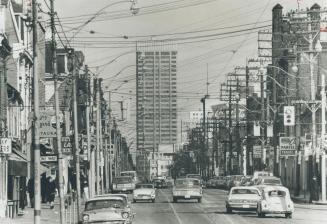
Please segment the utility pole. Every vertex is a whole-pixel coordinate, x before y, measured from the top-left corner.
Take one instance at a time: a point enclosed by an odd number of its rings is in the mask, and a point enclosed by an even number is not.
[[[111,145],[112,145],[111,141],[111,91],[109,91],[108,94],[108,132],[109,152],[108,170],[109,176],[108,182],[108,186],[110,187],[112,183],[112,165],[111,160],[112,162],[111,154],[112,150]]]
[[[243,166],[244,167],[243,170],[244,176],[248,174],[248,173],[252,173],[252,169],[251,171],[247,169],[248,163],[250,166],[249,158],[250,160],[250,149],[249,151],[250,145],[250,140],[249,136],[250,130],[250,125],[249,118],[250,118],[248,109],[247,111],[246,109],[246,143],[245,152],[243,151],[245,153],[243,159],[244,157]],[[246,108],[249,108],[249,74],[248,59],[246,62]]]
[[[100,114],[99,116],[100,108],[99,92],[98,89],[100,88],[99,85],[99,81],[97,78],[95,83],[96,89],[96,93],[95,91],[96,97],[96,146],[95,158],[96,164],[95,162],[96,184],[96,194],[99,195],[100,193],[100,168],[100,155],[99,157],[100,149]]]
[[[265,141],[265,137],[264,139],[265,133],[265,129],[261,126],[264,124],[265,120],[265,107],[264,90],[264,82],[263,75],[265,74],[261,74],[260,78],[260,82],[261,104],[261,113],[260,130],[261,152],[261,157],[262,157],[259,164],[259,169],[262,170],[265,163],[264,153]]]
[[[88,93],[88,101],[86,107],[86,123],[87,145],[87,149],[88,149],[87,153],[89,164],[88,180],[89,186],[89,194],[90,198],[94,196],[94,170],[91,168],[95,165],[92,164],[94,163],[92,159],[91,153],[91,139],[90,120],[90,116],[91,98],[92,98],[90,90],[90,79],[88,71],[88,67],[89,66],[85,65],[85,70],[86,76],[88,80],[88,85],[87,89]]]
[[[232,91],[231,86],[230,84],[229,91],[229,109],[228,107],[229,113],[229,126],[228,130],[229,134],[229,156],[228,165],[229,175],[232,175],[232,164],[233,148],[232,131],[232,107],[231,109],[232,103]]]
[[[34,163],[34,224],[41,224],[41,197],[40,174],[40,146],[39,125],[40,127],[39,120],[39,74],[38,70],[39,60],[38,55],[39,51],[38,40],[38,15],[37,2],[36,0],[32,0],[33,25],[33,98],[34,102],[33,131],[33,135]]]
[[[325,74],[321,74],[321,86],[322,84],[321,93],[321,102],[322,102],[321,106],[322,110],[321,108],[322,117],[321,115],[322,123],[321,140],[324,141],[326,133],[326,101],[325,82]],[[324,203],[326,203],[326,155],[325,148],[323,147],[321,147],[322,152],[321,165],[321,188],[322,196],[321,201]]]
[[[105,153],[103,149],[103,145],[102,126],[102,110],[101,95],[101,91],[102,79],[98,79],[98,109],[99,109],[98,113],[99,117],[98,116],[99,122],[99,141],[100,145],[99,150],[100,162],[101,160],[100,167],[100,171],[99,176],[100,174],[100,180],[101,194],[103,194],[104,190],[104,184],[105,180],[104,171],[104,155]]]
[[[54,92],[55,104],[56,126],[57,147],[58,155],[58,172],[59,188],[60,210],[60,223],[63,224],[65,223],[65,212],[64,191],[64,183],[63,176],[64,178],[63,169],[63,157],[61,145],[61,133],[60,120],[59,113],[60,115],[59,100],[59,88],[58,83],[57,60],[56,48],[55,33],[55,25],[54,18],[55,14],[54,9],[54,0],[50,0],[50,7],[51,13],[50,11],[51,21],[51,26],[52,48],[52,70],[54,81]]]
[[[77,60],[75,52],[73,52],[73,104],[74,134],[74,142],[75,142],[74,146],[75,162],[76,182],[76,188],[77,208],[77,216],[79,221],[80,219],[79,215],[81,203],[80,202],[81,193],[80,184],[80,152],[79,148],[78,129],[78,118],[77,97],[77,85],[78,77]]]
[[[242,165],[240,161],[241,157],[241,149],[240,134],[240,130],[239,113],[239,105],[240,95],[238,91],[239,91],[239,81],[237,77],[237,92],[235,97],[236,101],[236,145],[237,157],[238,169],[238,173],[236,174],[241,174],[241,167]]]

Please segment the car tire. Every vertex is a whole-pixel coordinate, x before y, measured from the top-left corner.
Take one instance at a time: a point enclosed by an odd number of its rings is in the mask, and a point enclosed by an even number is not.
[[[258,213],[258,217],[261,218],[265,218],[265,213],[259,212]]]
[[[202,198],[198,198],[198,203],[201,203],[202,202]]]
[[[133,203],[136,203],[136,201],[137,200],[133,199]]]
[[[292,217],[292,213],[286,213],[285,216],[285,218],[291,219]]]
[[[155,203],[155,199],[150,200],[153,202],[151,203]]]
[[[226,206],[226,213],[228,214],[232,214],[232,209],[228,206]]]
[[[173,203],[177,203],[177,198],[173,197]]]

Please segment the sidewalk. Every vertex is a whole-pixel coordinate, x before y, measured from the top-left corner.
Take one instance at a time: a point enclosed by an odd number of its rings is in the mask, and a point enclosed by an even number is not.
[[[50,205],[48,204],[42,204],[41,209],[41,223],[52,224],[56,224],[60,223],[59,204],[59,202],[57,198],[54,203],[54,209],[50,209]],[[24,209],[24,214],[18,216],[14,219],[8,219],[10,218],[2,219],[0,217],[0,224],[34,224],[34,209],[29,207],[28,207]]]

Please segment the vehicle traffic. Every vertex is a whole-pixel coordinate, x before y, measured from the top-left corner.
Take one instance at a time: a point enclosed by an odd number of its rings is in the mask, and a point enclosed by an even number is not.
[[[173,188],[173,202],[175,203],[180,199],[186,200],[190,200],[194,199],[201,203],[202,197],[202,188],[201,183],[199,179],[191,178],[180,178],[175,180],[175,185]]]
[[[131,224],[135,214],[132,211],[130,207],[126,201],[121,196],[109,195],[103,195],[103,196],[90,199],[86,201],[84,210],[82,214],[82,224],[105,223],[129,224]]]
[[[226,212],[230,214],[233,210],[237,210],[256,211],[257,209],[257,205],[261,198],[261,194],[259,190],[255,187],[244,187],[240,186],[242,187],[235,187],[231,188],[230,193],[229,191],[228,197],[226,201]]]
[[[294,205],[292,200],[291,200],[289,191],[286,187],[280,186],[266,186],[266,187],[262,189],[262,198],[259,202],[257,208],[257,213],[258,217],[264,217],[268,214],[284,214],[286,218],[292,218],[292,215],[294,211]]]
[[[137,172],[135,171],[122,171],[121,173],[120,171],[120,176],[125,177],[127,176],[132,178],[133,181],[136,185],[139,181],[139,177],[138,179]]]
[[[131,177],[127,176],[123,176],[119,177],[115,177],[113,180],[112,189],[113,193],[117,193],[121,192],[132,193],[135,188],[135,184]]]
[[[138,201],[150,201],[153,203],[155,202],[156,196],[156,190],[153,184],[138,184],[137,183],[136,188],[133,192],[133,201],[134,203]]]

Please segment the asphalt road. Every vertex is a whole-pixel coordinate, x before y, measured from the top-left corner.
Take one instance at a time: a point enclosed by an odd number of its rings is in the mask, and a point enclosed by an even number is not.
[[[136,214],[133,224],[219,224],[251,224],[262,223],[266,224],[275,223],[283,223],[316,224],[327,223],[327,206],[295,204],[295,212],[292,219],[285,219],[283,215],[269,216],[265,218],[258,218],[254,212],[233,212],[233,214],[225,214],[225,199],[227,195],[226,191],[215,189],[205,189],[202,203],[198,203],[195,201],[180,201],[177,203],[173,203],[171,190],[167,189],[162,190],[157,190],[157,197],[155,203],[146,202],[134,203],[132,204],[134,211]]]

